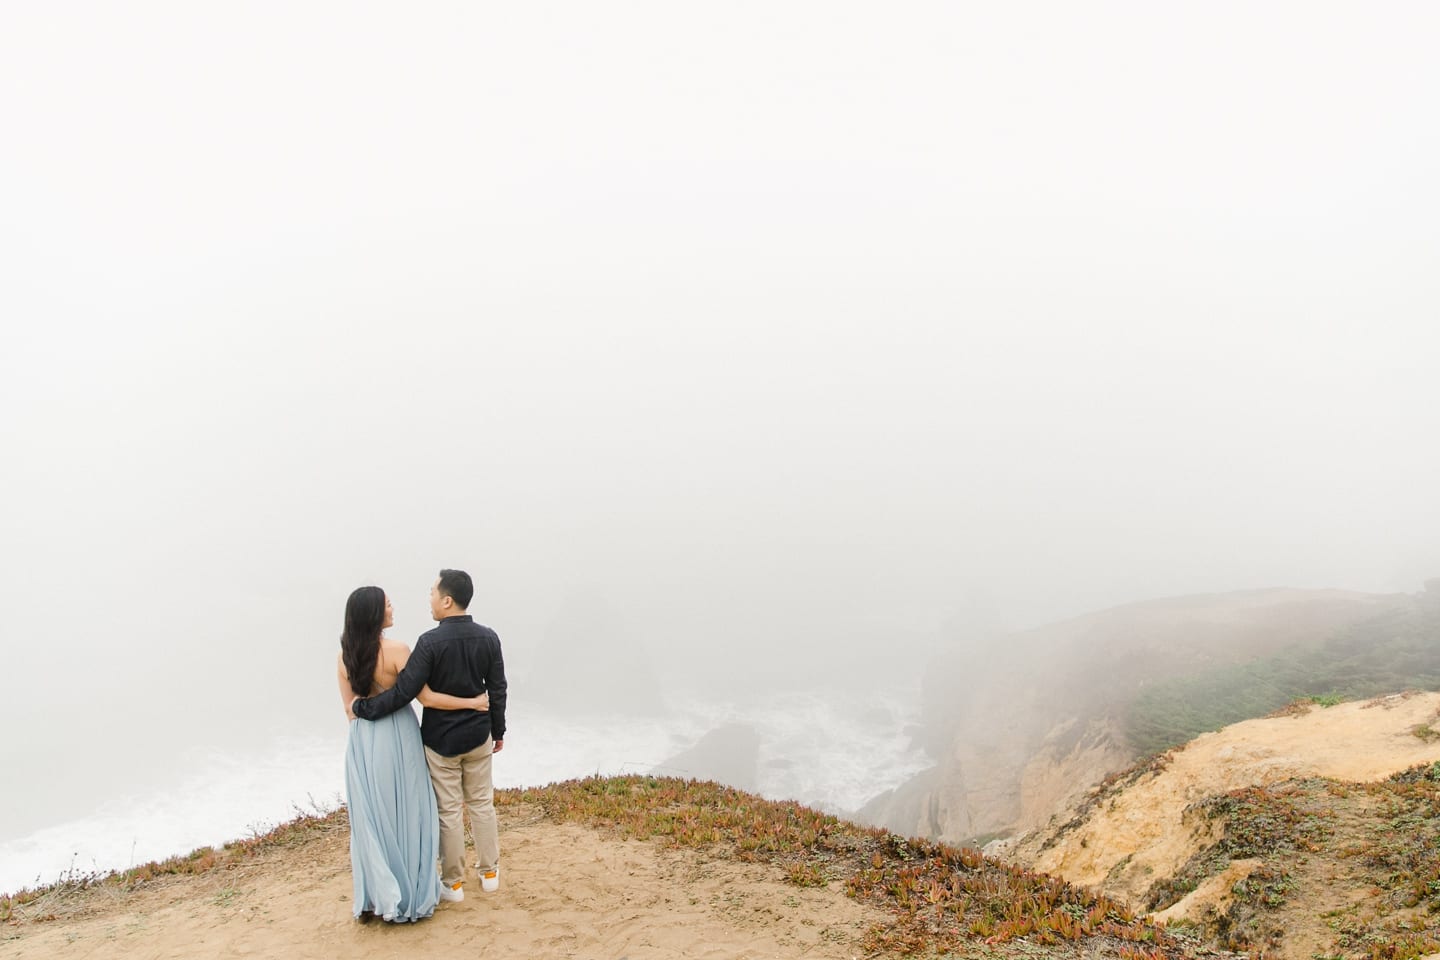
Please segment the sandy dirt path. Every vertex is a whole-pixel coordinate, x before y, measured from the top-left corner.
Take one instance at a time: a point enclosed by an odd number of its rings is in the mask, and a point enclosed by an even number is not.
[[[847,897],[837,882],[826,888],[801,888],[785,882],[777,867],[715,859],[646,842],[608,839],[589,827],[554,824],[521,807],[502,820],[502,889],[483,895],[473,877],[466,884],[467,899],[461,904],[441,904],[432,918],[410,926],[351,920],[348,837],[340,831],[233,869],[155,883],[151,888],[124,895],[97,892],[95,904],[73,919],[0,928],[0,958],[122,958],[267,957],[306,958],[403,958],[495,955],[522,958],[858,958],[860,936],[884,915]]]

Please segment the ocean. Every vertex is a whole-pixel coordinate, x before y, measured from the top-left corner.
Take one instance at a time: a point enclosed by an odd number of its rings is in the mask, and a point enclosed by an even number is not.
[[[532,786],[586,776],[656,772],[684,776],[688,771],[666,768],[666,761],[694,745],[704,734],[725,724],[748,723],[759,736],[758,791],[765,798],[794,800],[839,815],[850,813],[874,796],[907,780],[933,763],[910,736],[919,719],[919,688],[867,692],[864,708],[832,691],[797,690],[746,706],[694,697],[677,698],[662,718],[592,715],[580,717],[512,709],[504,751],[494,761],[497,788]],[[280,736],[241,752],[185,751],[175,766],[187,772],[173,785],[109,796],[90,814],[41,827],[0,844],[0,891],[11,892],[73,876],[117,870],[264,832],[302,813],[326,812],[343,805],[346,728],[338,722],[333,736]]]

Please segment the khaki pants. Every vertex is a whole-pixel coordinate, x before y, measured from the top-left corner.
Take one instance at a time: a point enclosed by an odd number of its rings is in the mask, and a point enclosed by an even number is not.
[[[447,758],[427,747],[425,751],[438,807],[440,832],[441,880],[447,887],[463,882],[465,874],[463,808],[469,806],[477,856],[477,868],[481,873],[497,868],[499,855],[498,828],[493,802],[492,769],[493,737],[480,746],[464,754]]]

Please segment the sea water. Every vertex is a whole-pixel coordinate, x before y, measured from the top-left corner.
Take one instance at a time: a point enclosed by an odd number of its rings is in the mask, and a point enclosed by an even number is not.
[[[533,786],[585,776],[643,773],[686,774],[666,767],[666,760],[694,745],[706,732],[726,724],[745,723],[758,734],[758,793],[769,799],[790,799],[842,816],[856,810],[872,797],[902,783],[932,763],[910,737],[918,718],[919,690],[868,691],[863,707],[831,692],[800,690],[744,704],[693,697],[678,699],[663,716],[564,716],[511,708],[505,749],[493,763],[497,788]],[[346,727],[339,723],[331,736],[281,736],[249,750],[220,753],[193,750],[178,758],[184,777],[165,789],[145,790],[109,797],[88,816],[46,826],[0,844],[0,891],[12,892],[61,879],[118,870],[240,838],[256,836],[300,814],[328,812],[343,804]]]

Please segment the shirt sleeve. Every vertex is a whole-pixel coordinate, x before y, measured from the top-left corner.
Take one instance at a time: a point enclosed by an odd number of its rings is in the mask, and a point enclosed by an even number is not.
[[[494,635],[493,654],[485,680],[490,702],[490,712],[491,734],[495,740],[504,740],[506,725],[507,682],[505,675],[502,652],[498,635]]]
[[[422,638],[397,677],[396,683],[389,689],[378,695],[356,701],[353,710],[356,717],[367,720],[378,720],[409,704],[429,681],[433,660],[433,650],[427,640]]]

